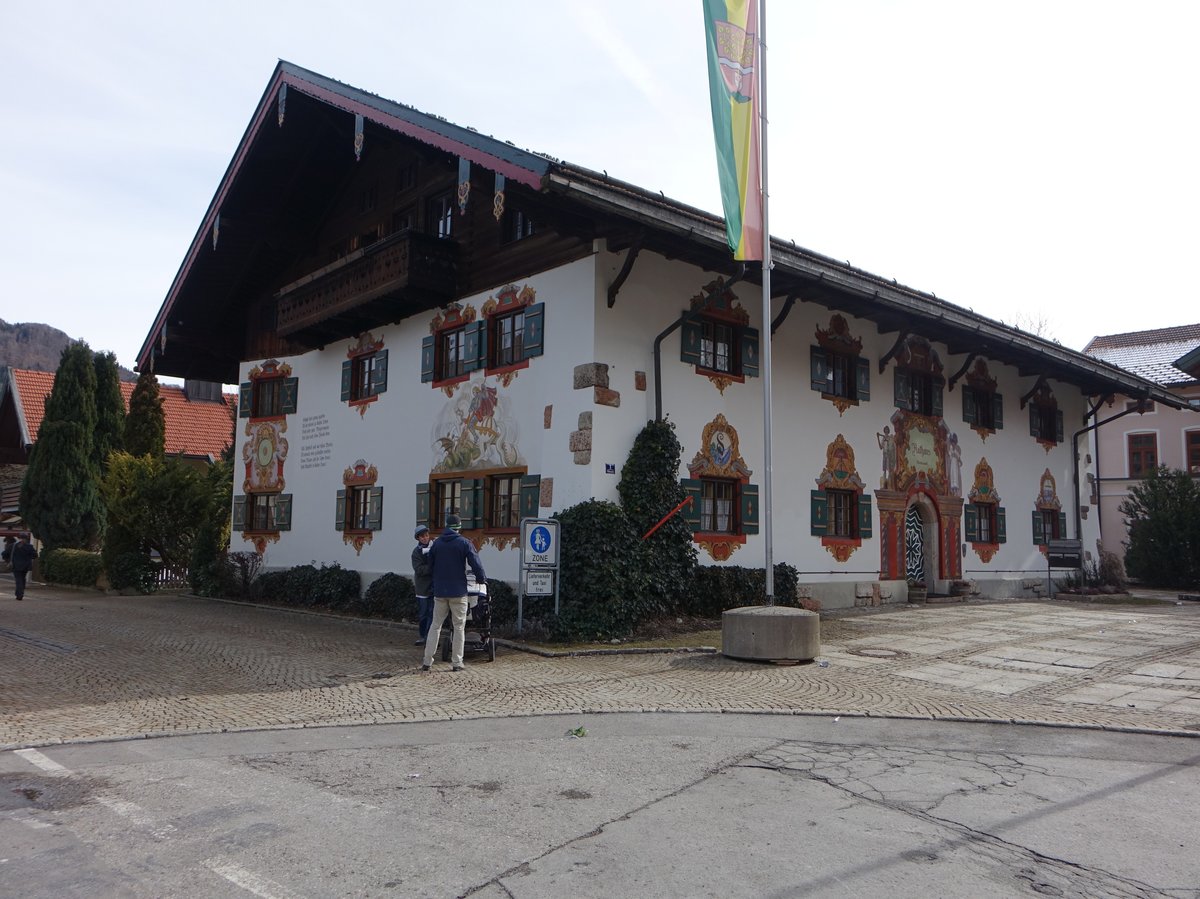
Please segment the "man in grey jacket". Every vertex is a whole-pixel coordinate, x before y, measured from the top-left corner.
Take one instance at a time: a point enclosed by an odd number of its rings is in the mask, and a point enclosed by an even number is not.
[[[426,641],[422,670],[430,671],[440,638],[441,627],[448,613],[452,618],[453,627],[452,646],[452,671],[464,671],[463,652],[465,637],[465,626],[468,606],[466,571],[468,564],[479,583],[486,583],[486,575],[478,553],[472,543],[460,535],[461,521],[458,515],[449,512],[445,519],[446,530],[432,543],[428,557],[431,568],[434,599],[433,617]]]
[[[432,573],[428,558],[432,535],[428,527],[422,523],[415,528],[414,538],[418,541],[412,552],[413,579],[418,611],[419,637],[416,641],[417,645],[425,644],[432,618],[434,600],[432,588]]]

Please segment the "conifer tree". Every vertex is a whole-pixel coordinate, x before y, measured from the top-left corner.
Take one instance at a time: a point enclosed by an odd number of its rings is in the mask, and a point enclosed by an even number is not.
[[[94,457],[101,476],[107,469],[107,462],[110,452],[122,449],[126,412],[121,390],[119,371],[115,355],[111,352],[97,352],[93,358],[96,375],[96,402],[97,424],[94,436]]]
[[[85,342],[75,342],[64,349],[51,392],[45,403],[45,413],[22,485],[21,498],[22,515],[47,548],[94,548],[102,537],[104,525],[104,508],[98,489],[99,473],[94,460],[93,437],[96,427],[96,376],[93,355]]]
[[[125,450],[134,456],[150,455],[155,458],[162,458],[165,451],[165,418],[157,379],[153,372],[147,369],[140,374],[130,400],[129,413],[126,419],[124,436]]]

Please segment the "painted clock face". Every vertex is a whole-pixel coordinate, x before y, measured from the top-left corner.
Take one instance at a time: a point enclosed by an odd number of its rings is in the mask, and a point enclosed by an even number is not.
[[[260,466],[265,467],[269,465],[275,452],[273,439],[269,436],[263,435],[258,442],[257,451],[257,461]]]

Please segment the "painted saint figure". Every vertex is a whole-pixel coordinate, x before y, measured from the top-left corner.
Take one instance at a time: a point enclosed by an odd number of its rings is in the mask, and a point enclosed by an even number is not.
[[[882,489],[894,489],[895,479],[895,472],[897,464],[897,450],[895,437],[891,432],[890,427],[885,425],[882,433],[877,433],[877,441],[882,453],[882,462],[883,476],[880,483]]]

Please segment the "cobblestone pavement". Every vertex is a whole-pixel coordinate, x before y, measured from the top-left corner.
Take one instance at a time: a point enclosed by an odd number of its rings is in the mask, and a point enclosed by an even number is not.
[[[495,663],[468,660],[468,671],[453,674],[442,664],[423,674],[412,629],[179,596],[123,597],[33,588],[22,603],[0,596],[0,748],[178,733],[554,713],[637,711],[713,711],[1019,721],[1200,735],[1200,606],[1105,607],[1057,602],[910,607],[826,621],[820,664],[787,666],[736,662],[710,652],[544,657],[502,647]]]

